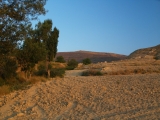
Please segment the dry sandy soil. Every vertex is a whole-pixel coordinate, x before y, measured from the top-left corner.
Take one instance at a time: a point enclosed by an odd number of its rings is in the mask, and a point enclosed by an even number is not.
[[[73,77],[70,71],[64,78],[55,78],[50,81],[44,82],[39,83],[30,87],[29,89],[21,91],[17,91],[8,95],[2,96],[0,99],[0,120],[160,120],[160,74],[136,75],[118,75],[95,77],[84,77],[78,76],[77,78],[77,74],[73,73]]]

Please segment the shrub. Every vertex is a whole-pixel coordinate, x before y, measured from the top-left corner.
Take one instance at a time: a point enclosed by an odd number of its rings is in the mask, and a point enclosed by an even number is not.
[[[156,52],[158,53],[154,56],[154,59],[159,60],[160,60],[160,52]]]
[[[74,59],[72,59],[68,61],[66,69],[68,70],[72,70],[78,66],[78,62]]]
[[[97,70],[88,70],[83,72],[82,71],[82,76],[102,76],[103,74],[101,71]]]
[[[83,60],[83,64],[86,65],[91,64],[91,60],[88,58],[87,58]]]
[[[63,68],[52,68],[50,72],[50,77],[52,78],[57,76],[62,77],[63,77],[63,76],[65,73],[65,69]]]
[[[10,93],[10,87],[6,85],[4,85],[0,87],[0,96],[3,95]]]
[[[7,85],[9,87],[10,91],[18,90],[21,89],[25,89],[26,87],[29,83],[25,80],[24,79],[17,76],[15,77],[9,78],[5,80],[5,82],[2,86],[2,87]]]
[[[66,62],[63,57],[64,56],[59,56],[56,58],[56,62],[65,63]]]
[[[21,90],[26,89],[27,85],[31,84],[30,83],[25,81],[26,82],[20,83],[18,83],[13,85],[9,85],[10,87],[11,92],[12,91],[17,90]]]
[[[38,71],[35,72],[35,75],[40,76],[46,76],[46,70],[45,66],[41,64],[41,65],[38,66]]]
[[[58,67],[60,65],[58,64],[49,64],[48,67],[50,71],[50,77],[52,78],[57,76],[62,77],[63,77],[63,76],[65,73],[65,68],[60,67],[62,68]],[[38,71],[35,71],[35,75],[38,76],[42,76],[47,77],[46,68],[44,64],[40,64],[38,67]],[[59,65],[57,66],[55,67],[55,65]],[[54,66],[55,68],[52,67]]]
[[[134,72],[136,74],[145,74],[147,72],[143,69],[142,69],[138,68],[140,69],[135,69]]]

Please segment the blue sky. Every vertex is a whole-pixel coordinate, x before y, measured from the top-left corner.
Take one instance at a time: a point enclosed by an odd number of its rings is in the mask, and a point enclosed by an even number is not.
[[[42,22],[47,19],[52,19],[53,23],[53,27],[57,27],[60,30],[58,47],[58,52],[63,52],[83,50],[89,51],[104,52],[108,52],[128,55],[135,50],[140,48],[144,48],[154,46],[160,44],[160,0],[48,0],[45,7],[49,12],[44,16],[39,16],[39,20]],[[33,21],[33,24],[37,23],[39,21]]]

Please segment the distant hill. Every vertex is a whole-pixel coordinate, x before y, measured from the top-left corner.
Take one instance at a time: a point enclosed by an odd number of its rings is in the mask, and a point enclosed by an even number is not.
[[[84,51],[79,50],[81,51],[69,52],[59,52],[58,51],[57,56],[63,56],[66,61],[71,60],[69,59],[74,59],[79,62],[83,62],[81,61],[86,58],[90,58],[92,62],[92,63],[103,62],[108,61],[106,62],[121,60],[126,58],[128,56],[112,53],[98,52]]]
[[[145,58],[150,59],[148,58],[152,59],[155,58],[156,59],[160,59],[160,43],[159,45],[147,48],[140,49],[136,50],[129,55],[128,57],[130,60],[130,58],[134,59]]]

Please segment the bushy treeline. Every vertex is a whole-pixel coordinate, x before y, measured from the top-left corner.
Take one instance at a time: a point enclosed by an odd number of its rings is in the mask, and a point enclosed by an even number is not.
[[[57,51],[58,39],[59,35],[59,31],[55,26],[53,29],[53,25],[52,20],[48,19],[43,22],[38,22],[35,26],[35,28],[32,27],[31,20],[36,19],[40,15],[44,15],[46,12],[44,5],[46,4],[46,0],[37,1],[17,0],[4,0],[0,2],[0,57],[0,78],[4,80],[6,80],[12,77],[16,77],[16,71],[19,66],[26,74],[26,77],[29,78],[29,77],[33,71],[34,66],[40,61],[45,61],[46,63],[45,68],[45,72],[48,77],[50,77],[50,71],[49,67],[48,67],[51,61],[53,61],[56,55]]]

